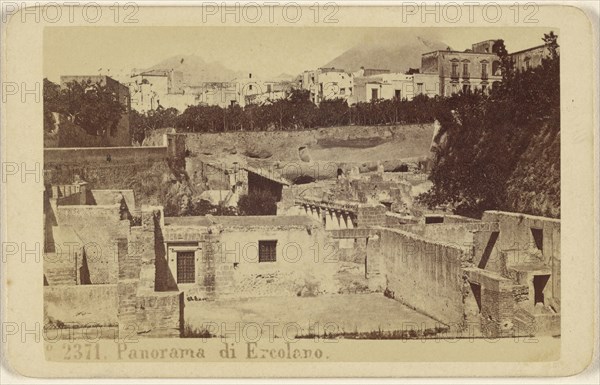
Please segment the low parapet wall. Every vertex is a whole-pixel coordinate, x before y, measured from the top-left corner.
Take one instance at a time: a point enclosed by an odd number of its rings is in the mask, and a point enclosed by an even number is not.
[[[471,247],[473,244],[474,233],[482,231],[498,231],[498,223],[494,222],[482,222],[467,222],[461,223],[457,222],[429,224],[409,224],[398,227],[400,229],[425,238],[432,241],[443,242],[461,247]]]

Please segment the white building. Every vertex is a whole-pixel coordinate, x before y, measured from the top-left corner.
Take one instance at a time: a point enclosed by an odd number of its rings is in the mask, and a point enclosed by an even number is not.
[[[343,99],[348,100],[352,97],[354,90],[354,75],[346,72],[342,69],[330,68],[319,68],[318,70],[304,71],[300,84],[301,88],[310,91],[310,100],[317,104],[324,100]]]

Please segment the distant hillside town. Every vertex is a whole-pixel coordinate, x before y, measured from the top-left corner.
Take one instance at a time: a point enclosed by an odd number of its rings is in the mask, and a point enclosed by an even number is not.
[[[180,111],[197,104],[216,105],[222,107],[236,105],[261,104],[289,97],[292,89],[302,89],[310,91],[310,100],[317,104],[324,100],[345,99],[350,105],[380,99],[411,99],[417,95],[424,94],[428,96],[447,96],[462,91],[478,89],[484,91],[502,79],[496,43],[499,40],[488,40],[471,45],[471,49],[460,51],[448,49],[429,52],[422,55],[420,69],[409,69],[405,72],[393,72],[389,69],[363,68],[354,72],[332,67],[307,70],[293,79],[260,79],[251,73],[225,82],[203,82],[199,84],[185,84],[183,71],[169,69],[155,69],[132,73],[128,86],[131,94],[131,106],[135,111],[144,112],[160,108],[174,108]],[[510,54],[517,67],[524,69],[540,65],[541,59],[548,55],[544,45],[534,47]]]

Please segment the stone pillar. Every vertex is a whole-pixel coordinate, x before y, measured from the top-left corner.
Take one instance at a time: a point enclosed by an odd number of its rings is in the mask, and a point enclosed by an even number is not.
[[[376,234],[368,238],[366,253],[366,264],[365,275],[368,281],[369,289],[375,291],[382,291],[385,286],[385,274],[382,274],[383,262],[383,255],[380,248],[380,236]]]
[[[332,214],[327,210],[323,213],[326,219],[325,220],[325,230],[333,230],[333,223]]]
[[[160,211],[150,207],[144,207],[142,210],[142,228],[135,241],[137,251],[140,255],[140,288],[152,292],[155,290],[155,262],[156,258],[155,251],[155,224],[161,220],[157,217],[160,215]]]
[[[352,229],[353,227],[352,221],[348,212],[343,212],[339,215],[341,216],[341,228],[344,229]],[[349,249],[354,247],[354,239],[344,239],[340,241],[340,247]]]
[[[88,189],[87,182],[80,182],[79,185],[79,191],[80,197],[79,204],[82,205],[87,205],[87,191]]]

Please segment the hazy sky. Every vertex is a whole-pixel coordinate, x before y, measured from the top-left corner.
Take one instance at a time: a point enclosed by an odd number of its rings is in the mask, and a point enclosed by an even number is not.
[[[106,70],[110,68],[110,74],[116,77],[128,73],[133,68],[146,68],[174,55],[198,55],[208,62],[217,61],[235,71],[250,71],[267,76],[275,76],[281,73],[297,74],[305,70],[320,67],[355,45],[370,41],[400,41],[418,36],[440,40],[457,50],[469,49],[472,43],[490,39],[502,38],[510,52],[542,44],[541,38],[548,28],[356,28],[334,27],[325,28],[273,27],[46,27],[44,37],[44,76],[58,82],[61,75],[96,75],[101,67],[103,74],[107,74]]]

